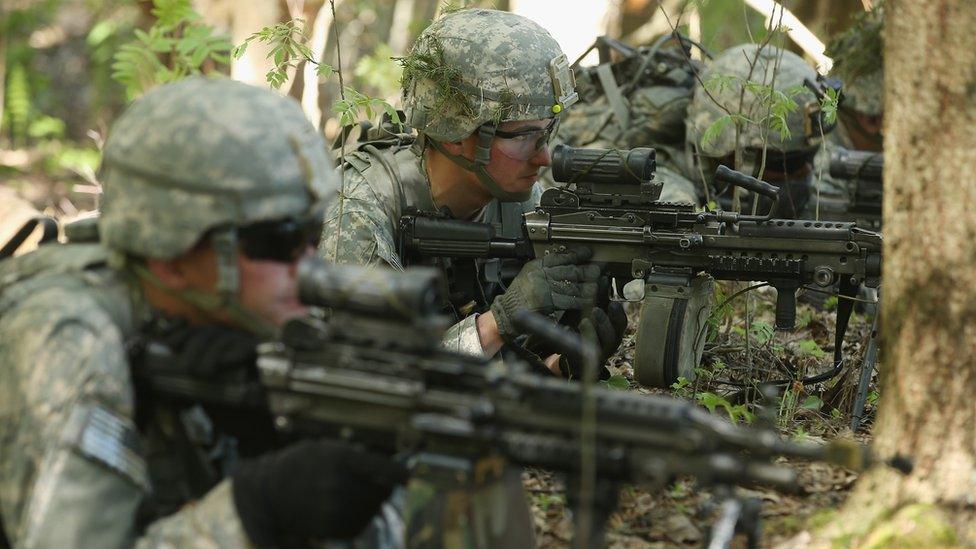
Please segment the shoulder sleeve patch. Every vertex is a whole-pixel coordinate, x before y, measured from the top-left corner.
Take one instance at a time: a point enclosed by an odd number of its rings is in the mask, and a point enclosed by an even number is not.
[[[142,457],[138,432],[132,422],[98,403],[84,403],[75,406],[65,427],[62,440],[68,446],[81,455],[102,465],[123,476],[145,491],[149,491],[150,486],[146,464]]]

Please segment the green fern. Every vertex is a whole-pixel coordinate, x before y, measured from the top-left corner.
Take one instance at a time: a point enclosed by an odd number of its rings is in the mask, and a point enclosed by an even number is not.
[[[152,86],[177,80],[189,75],[201,73],[206,63],[211,62],[224,65],[229,64],[232,44],[226,37],[216,34],[214,28],[202,23],[202,18],[191,7],[189,0],[153,0],[154,7],[152,12],[158,19],[148,32],[135,30],[135,40],[121,46],[113,59],[112,78],[122,84],[129,99],[133,99]],[[163,55],[168,55],[169,65],[163,62]]]

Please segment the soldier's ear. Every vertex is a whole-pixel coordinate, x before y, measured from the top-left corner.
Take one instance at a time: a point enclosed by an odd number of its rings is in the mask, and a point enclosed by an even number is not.
[[[456,142],[443,142],[442,145],[446,151],[452,154],[456,155],[460,155],[464,153],[464,141],[458,141]]]

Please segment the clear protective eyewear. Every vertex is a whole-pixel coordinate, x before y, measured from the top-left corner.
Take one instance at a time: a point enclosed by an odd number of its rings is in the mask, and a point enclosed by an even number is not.
[[[508,132],[497,129],[494,134],[498,148],[503,154],[513,159],[525,161],[536,155],[550,142],[558,127],[558,117],[553,117],[546,126],[539,128],[529,128],[513,132]]]

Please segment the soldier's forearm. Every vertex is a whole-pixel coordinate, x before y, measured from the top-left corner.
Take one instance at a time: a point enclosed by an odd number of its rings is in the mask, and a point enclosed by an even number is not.
[[[500,350],[504,343],[498,329],[493,313],[489,311],[478,316],[476,320],[477,331],[484,353],[488,356],[492,356]]]

